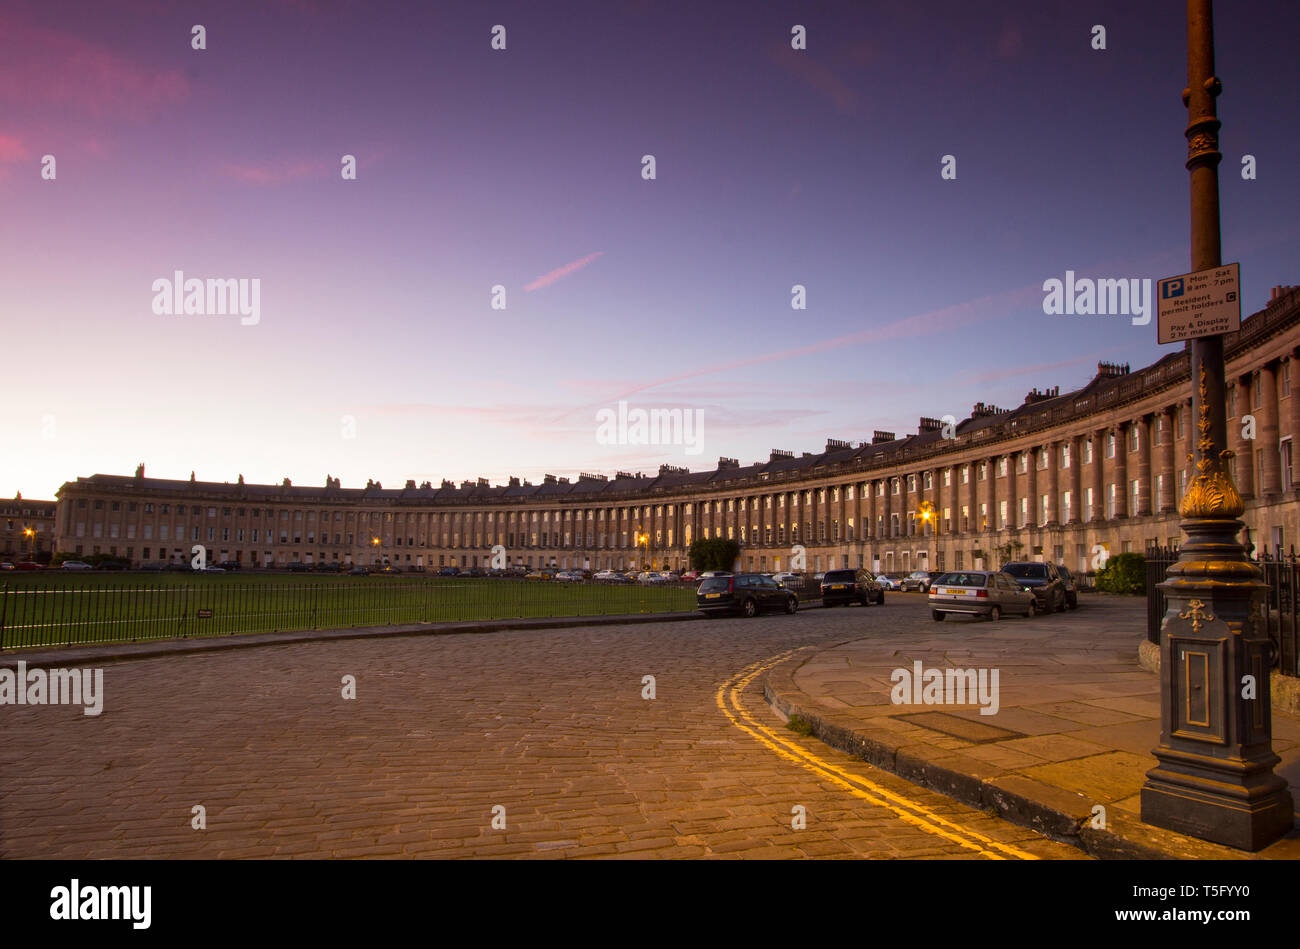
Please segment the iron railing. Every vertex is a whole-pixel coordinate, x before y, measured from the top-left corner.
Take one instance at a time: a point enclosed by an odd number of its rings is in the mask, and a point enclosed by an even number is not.
[[[596,615],[664,613],[695,610],[695,584],[615,585],[498,579],[372,578],[267,578],[262,581],[236,577],[126,577],[120,575],[12,580],[0,585],[0,648],[21,648],[385,625]]]
[[[1293,545],[1288,552],[1266,547],[1256,551],[1252,559],[1261,570],[1266,587],[1264,613],[1270,638],[1274,644],[1276,666],[1281,674],[1300,678],[1300,563]],[[1154,643],[1159,643],[1161,626],[1167,609],[1165,598],[1157,585],[1165,579],[1166,571],[1178,558],[1178,548],[1159,547],[1149,549],[1146,554],[1147,638]]]

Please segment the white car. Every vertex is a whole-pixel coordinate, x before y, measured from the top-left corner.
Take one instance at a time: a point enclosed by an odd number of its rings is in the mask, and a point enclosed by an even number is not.
[[[802,575],[796,573],[785,572],[772,575],[774,579],[783,586],[801,587],[803,580]]]
[[[884,574],[876,575],[876,580],[884,588],[891,591],[899,589],[900,581],[893,579]]]
[[[71,560],[63,562],[60,569],[77,571],[86,570],[92,570],[93,568],[90,564],[80,561]]]
[[[582,578],[580,575],[566,571],[560,571],[555,575],[554,580],[557,582],[581,582]]]

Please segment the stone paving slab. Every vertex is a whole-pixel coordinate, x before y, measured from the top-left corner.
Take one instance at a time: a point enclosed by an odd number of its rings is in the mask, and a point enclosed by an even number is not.
[[[1139,644],[1145,639],[1145,600],[1094,595],[1082,597],[1080,610],[1031,619],[1005,618],[997,624],[950,616],[942,625],[924,628],[909,616],[890,637],[875,635],[821,648],[778,665],[766,677],[763,694],[779,715],[803,717],[822,741],[908,779],[1105,858],[1300,859],[1300,827],[1258,854],[1250,854],[1141,824],[1139,794],[1147,772],[1159,763],[1151,752],[1160,738],[1160,691],[1158,677],[1138,665]],[[974,700],[962,705],[894,704],[889,694],[895,669],[911,671],[918,660],[924,669],[999,669],[998,709],[986,717]],[[1274,771],[1290,783],[1293,796],[1300,804],[1300,715],[1276,706],[1273,710],[1274,749],[1283,759]],[[899,597],[890,605],[928,613],[923,597]],[[1106,829],[1090,827],[1095,805],[1106,807]]]

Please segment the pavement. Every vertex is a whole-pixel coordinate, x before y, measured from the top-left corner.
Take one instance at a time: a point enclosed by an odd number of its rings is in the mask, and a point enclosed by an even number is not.
[[[1160,690],[1157,675],[1139,665],[1138,656],[1145,629],[1145,599],[1094,595],[1081,597],[1079,610],[1031,619],[1005,618],[996,624],[958,616],[896,636],[873,635],[801,652],[768,671],[763,693],[779,715],[802,718],[822,742],[909,780],[1104,858],[1300,859],[1300,829],[1255,856],[1140,823],[1140,791],[1147,771],[1159,764],[1151,752],[1160,738]],[[978,701],[959,705],[897,704],[891,700],[895,669],[915,672],[918,661],[923,669],[974,669],[999,670],[997,712],[983,716]],[[1289,781],[1294,799],[1300,802],[1300,715],[1273,708],[1273,747],[1282,760],[1274,771]],[[895,594],[886,609],[925,609],[924,596]]]
[[[517,621],[261,635],[6,653],[0,667],[104,665],[104,711],[93,718],[67,706],[1,707],[0,858],[331,857],[814,857],[940,859],[1228,858],[1300,859],[1300,831],[1255,856],[1141,825],[1138,794],[1160,735],[1158,678],[1138,662],[1146,611],[1143,600],[1086,595],[1078,611],[1037,618],[933,623],[922,594],[894,594],[883,606],[801,609],[798,614],[702,621],[691,614]],[[894,705],[890,698],[892,672],[932,667],[998,670],[997,714],[979,715],[980,706]],[[1274,746],[1295,796],[1300,799],[1300,716],[1274,708]],[[356,678],[357,699],[340,697],[342,676]],[[790,730],[791,715],[809,722],[811,735]],[[510,813],[508,827],[492,823],[498,805]],[[206,810],[206,827],[193,826],[198,804]],[[646,676],[656,679],[658,696],[645,696]],[[1090,826],[1102,807],[1106,827]]]
[[[103,665],[102,715],[63,705],[0,705],[0,859],[450,858],[1087,859],[1080,850],[908,782],[788,730],[764,700],[759,683],[765,670],[793,653],[861,636],[865,622],[883,631],[907,623],[908,610],[812,610],[747,619],[588,618],[542,629],[534,621],[470,635],[430,635],[434,630],[324,637],[233,637],[219,641],[144,645],[153,655],[122,658],[120,646],[22,654],[31,666],[67,666],[76,658]]]

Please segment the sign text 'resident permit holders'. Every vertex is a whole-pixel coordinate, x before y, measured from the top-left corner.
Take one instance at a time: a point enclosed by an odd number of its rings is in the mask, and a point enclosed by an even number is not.
[[[1159,344],[1175,343],[1199,337],[1235,332],[1240,329],[1240,285],[1239,262],[1158,281],[1157,305],[1158,339]]]

